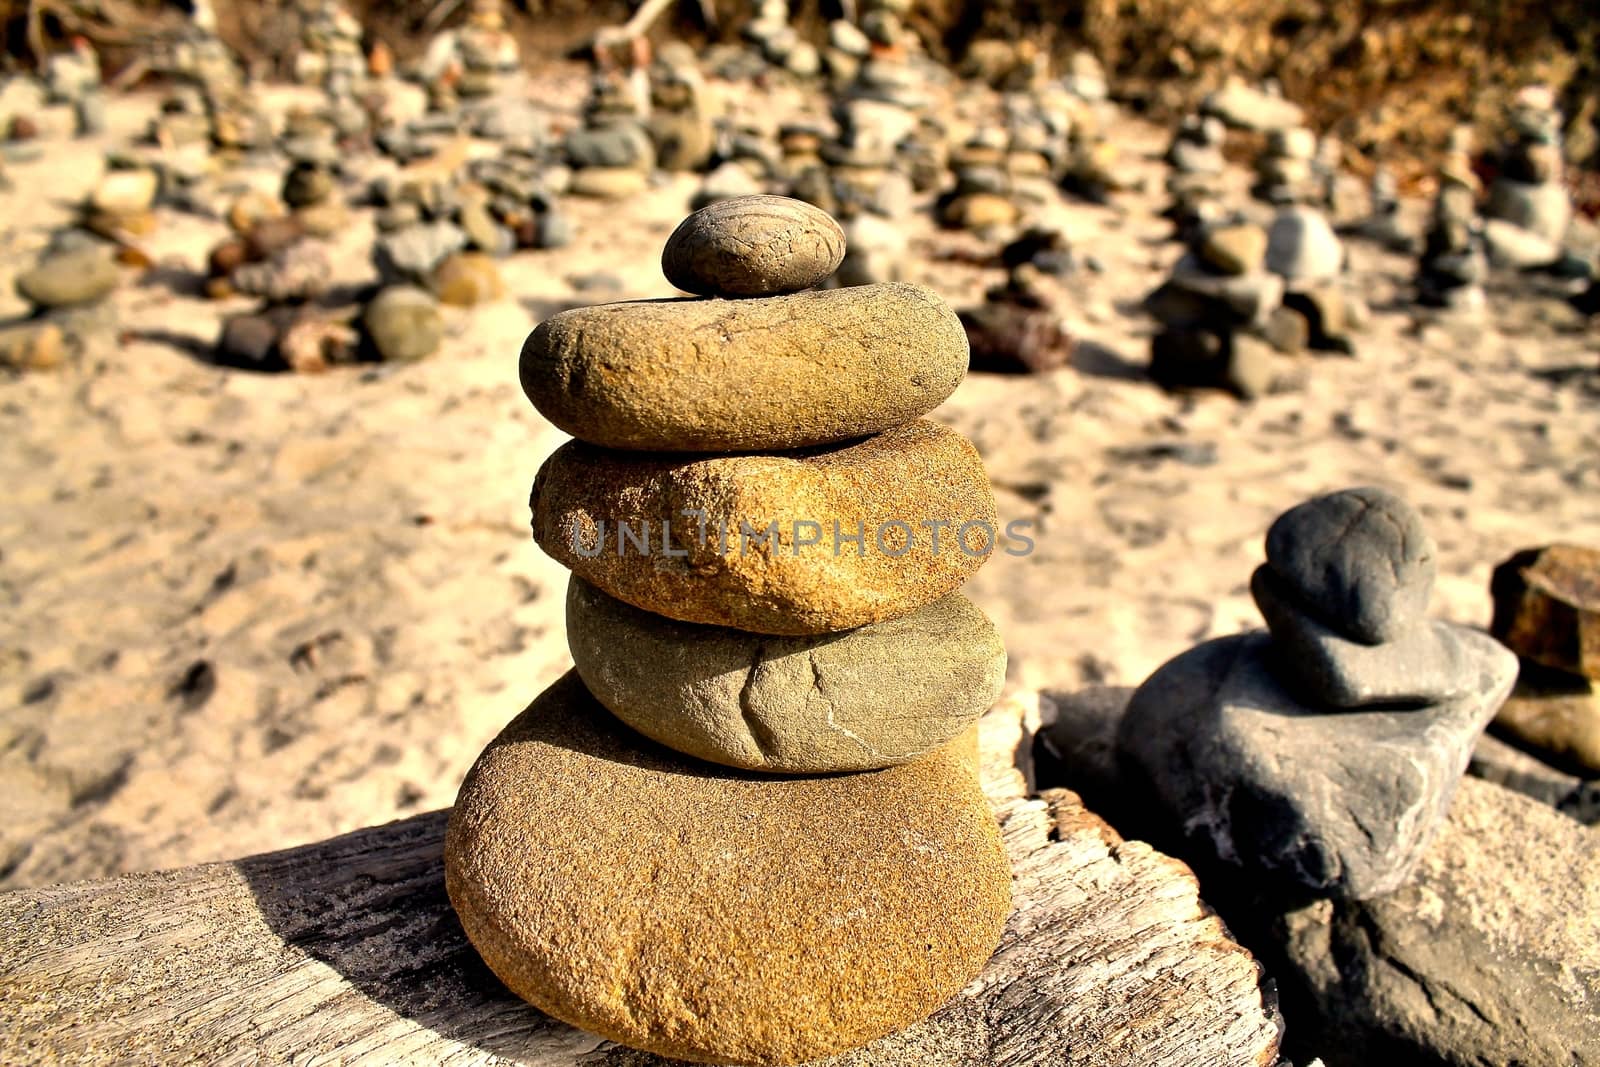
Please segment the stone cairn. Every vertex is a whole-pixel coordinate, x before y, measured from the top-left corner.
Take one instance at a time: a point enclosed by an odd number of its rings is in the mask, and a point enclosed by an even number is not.
[[[1168,279],[1145,299],[1145,308],[1162,326],[1151,342],[1150,375],[1166,389],[1223,388],[1249,399],[1267,393],[1276,376],[1271,343],[1264,337],[1279,336],[1278,346],[1286,352],[1304,346],[1304,335],[1284,334],[1283,298],[1285,289],[1282,277],[1266,269],[1268,234],[1262,227],[1228,218],[1197,232],[1189,252],[1176,263]]]
[[[1521,669],[1516,687],[1493,724],[1498,734],[1585,778],[1600,777],[1600,636],[1600,549],[1569,545],[1556,545],[1519,552],[1496,568],[1491,583],[1494,611],[1491,633],[1520,657]]]
[[[576,668],[544,693],[487,748],[465,780],[446,835],[446,886],[468,936],[493,971],[514,991],[552,1016],[626,1045],[700,1063],[796,1064],[858,1046],[927,1016],[978,974],[998,942],[1010,902],[1008,863],[976,778],[973,723],[999,692],[1006,656],[991,623],[955,590],[993,548],[994,501],[978,454],[962,437],[922,417],[954,390],[966,368],[966,345],[956,317],[931,291],[904,283],[812,292],[843,258],[843,234],[832,218],[797,200],[760,196],[719,202],[690,216],[668,240],[662,261],[668,280],[701,299],[612,304],[564,312],[537,327],[521,353],[522,386],[543,415],[579,439],[554,452],[535,479],[531,500],[535,541],[572,571],[566,627]]]
[[[1417,300],[1425,306],[1461,311],[1481,311],[1485,302],[1483,286],[1488,274],[1487,258],[1483,250],[1482,231],[1475,212],[1479,183],[1471,165],[1471,131],[1463,127],[1454,132],[1438,177],[1438,188],[1420,259],[1416,282]]]
[[[1394,890],[1405,882],[1441,822],[1476,741],[1516,680],[1516,659],[1481,632],[1424,617],[1435,571],[1435,547],[1413,508],[1382,489],[1360,488],[1311,499],[1281,515],[1266,535],[1266,563],[1254,573],[1250,588],[1269,630],[1208,641],[1165,664],[1135,692],[1116,739],[1121,762],[1149,787],[1164,820],[1184,833],[1202,856],[1243,871],[1283,892],[1359,900]]]
[[[1549,265],[1562,255],[1562,244],[1574,211],[1563,181],[1564,167],[1561,144],[1561,117],[1550,90],[1542,85],[1523,89],[1516,97],[1509,116],[1513,136],[1498,156],[1498,174],[1490,186],[1485,212],[1488,220],[1484,231],[1492,259],[1519,268]]]

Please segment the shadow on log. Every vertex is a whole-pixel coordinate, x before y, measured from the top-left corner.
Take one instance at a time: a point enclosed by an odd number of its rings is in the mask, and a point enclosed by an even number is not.
[[[659,1067],[669,1061],[604,1042],[544,1016],[506,991],[469,946],[445,896],[441,857],[447,812],[436,812],[301,847],[233,862],[13,892],[0,898],[0,1062],[160,1061],[480,1064],[510,1062],[555,1067]],[[985,788],[1002,824],[1016,879],[1016,909],[990,965],[957,998],[923,1023],[826,1062],[835,1067],[1065,1067],[1108,1067],[1136,1062],[1198,1067],[1276,1063],[1280,1023],[1255,963],[1199,900],[1195,880],[1183,865],[1138,842],[1125,842],[1065,790],[1029,799],[1027,767],[1037,708],[1006,699],[982,721]]]

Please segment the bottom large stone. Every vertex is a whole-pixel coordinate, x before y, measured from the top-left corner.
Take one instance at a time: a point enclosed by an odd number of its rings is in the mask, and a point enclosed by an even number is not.
[[[463,785],[445,842],[446,878],[450,897],[469,939],[505,985],[546,1013],[612,1040],[662,1054],[705,1063],[790,1064],[830,1055],[913,1023],[930,1014],[978,973],[998,943],[1010,902],[1010,872],[995,823],[979,787],[973,747],[963,738],[917,762],[877,772],[827,777],[774,777],[737,772],[681,756],[636,734],[608,715],[570,672],[536,700],[485,750]]]
[[[1476,741],[1517,677],[1515,658],[1486,634],[1460,630],[1465,696],[1422,708],[1327,711],[1302,704],[1281,685],[1271,669],[1270,639],[1260,632],[1207,641],[1165,664],[1137,690],[1118,728],[1117,747],[1121,761],[1150,791],[1167,818],[1208,856],[1245,869],[1280,888],[1345,899],[1365,899],[1397,889],[1408,877],[1444,815]]]

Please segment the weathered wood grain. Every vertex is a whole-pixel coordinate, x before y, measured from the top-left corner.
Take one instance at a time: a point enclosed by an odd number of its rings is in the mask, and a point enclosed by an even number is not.
[[[660,1067],[666,1060],[601,1041],[543,1016],[502,989],[467,944],[445,897],[440,856],[446,812],[436,812],[287,851],[185,869],[19,891],[0,897],[0,1062],[88,1062],[376,1064],[527,1064],[554,1067]],[[829,1062],[832,1067],[1107,1067],[1132,1064],[1205,1067],[1276,1063],[1279,1025],[1252,958],[1204,907],[1188,869],[1141,843],[1124,841],[1065,790],[1027,799],[1033,708],[1007,699],[982,721],[986,788],[1003,825],[1016,876],[1016,909],[989,967],[956,999],[924,1023]]]

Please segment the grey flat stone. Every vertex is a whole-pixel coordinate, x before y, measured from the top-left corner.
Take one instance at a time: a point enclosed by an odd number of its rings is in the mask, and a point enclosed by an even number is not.
[[[1476,739],[1512,686],[1516,673],[1516,658],[1489,637],[1467,632],[1461,637],[1472,671],[1470,695],[1424,709],[1356,711],[1332,714],[1309,707],[1289,695],[1269,668],[1270,637],[1260,632],[1206,642],[1167,663],[1138,689],[1118,730],[1117,744],[1123,766],[1150,791],[1165,815],[1200,851],[1287,890],[1361,900],[1404,885],[1445,813]]]
[[[1346,639],[1295,607],[1273,571],[1263,564],[1252,576],[1251,592],[1273,636],[1273,660],[1282,677],[1309,703],[1342,709],[1382,706],[1420,706],[1463,697],[1470,691],[1474,675],[1462,635],[1473,632],[1444,622],[1423,620],[1394,639],[1374,646]]]

